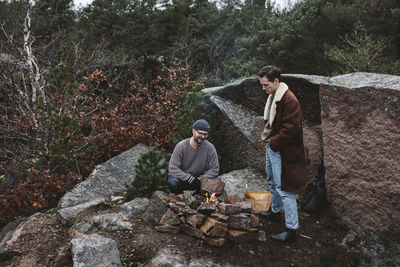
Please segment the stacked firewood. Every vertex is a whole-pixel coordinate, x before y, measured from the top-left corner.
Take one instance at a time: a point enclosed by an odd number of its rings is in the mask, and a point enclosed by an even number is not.
[[[252,212],[251,202],[242,201],[238,196],[227,196],[224,190],[225,183],[215,180],[211,180],[202,183],[202,193],[197,195],[195,191],[184,191],[184,194],[178,195],[170,194],[166,202],[168,209],[166,213],[160,219],[156,228],[159,232],[176,233],[182,232],[202,240],[208,244],[214,246],[223,246],[227,239],[240,241],[249,240],[257,240],[259,225],[259,219],[258,215]]]

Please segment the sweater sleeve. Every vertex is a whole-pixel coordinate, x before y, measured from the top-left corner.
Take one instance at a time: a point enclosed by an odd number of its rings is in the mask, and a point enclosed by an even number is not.
[[[218,176],[219,172],[219,163],[217,154],[216,150],[214,146],[211,146],[209,151],[208,153],[208,157],[207,168],[205,171],[204,175],[201,176],[204,177],[210,179]]]
[[[183,181],[190,181],[194,179],[195,178],[188,173],[185,173],[181,168],[183,160],[183,147],[180,145],[178,145],[175,147],[169,162],[169,176],[177,178]]]
[[[282,126],[278,133],[269,140],[269,144],[270,148],[274,151],[281,151],[283,147],[285,147],[291,139],[292,140],[297,135],[301,129],[301,119],[302,121],[300,106],[298,102],[294,101],[291,101],[285,105],[282,120]]]

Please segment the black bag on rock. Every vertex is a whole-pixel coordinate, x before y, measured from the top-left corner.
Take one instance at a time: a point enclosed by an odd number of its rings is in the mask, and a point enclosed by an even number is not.
[[[301,210],[314,215],[318,215],[322,213],[323,210],[327,203],[326,197],[325,176],[325,168],[322,161],[318,171],[317,176],[313,181],[309,183],[306,189],[301,202]]]

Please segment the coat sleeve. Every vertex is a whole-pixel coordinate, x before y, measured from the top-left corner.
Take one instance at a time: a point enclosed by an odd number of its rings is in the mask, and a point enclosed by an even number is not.
[[[209,179],[213,178],[218,176],[219,172],[219,163],[217,153],[215,147],[212,147],[209,152],[208,155],[207,171],[206,169],[204,175],[201,175],[201,177],[205,177]]]
[[[181,168],[183,160],[183,151],[182,147],[177,145],[176,147],[175,147],[169,162],[169,176],[177,178],[183,181],[190,181],[194,179],[195,178],[188,173],[185,173]]]
[[[302,117],[301,113],[300,104],[296,101],[290,101],[283,105],[283,114],[282,118],[281,127],[275,135],[269,140],[269,144],[270,148],[274,151],[281,151],[291,140],[292,142],[298,138],[296,138],[301,130],[301,125]]]

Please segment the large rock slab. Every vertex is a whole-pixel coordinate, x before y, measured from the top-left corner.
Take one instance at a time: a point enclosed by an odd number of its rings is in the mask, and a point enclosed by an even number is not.
[[[219,154],[222,159],[221,167],[225,172],[250,167],[261,173],[265,173],[265,144],[261,142],[260,137],[264,124],[262,116],[264,111],[264,107],[268,96],[262,89],[260,84],[258,78],[249,78],[224,86],[203,89],[203,91],[213,95],[210,99],[215,105],[219,111],[217,115],[221,122],[224,133],[223,132],[225,144],[236,144],[232,146],[227,145],[219,150]],[[307,159],[307,174],[308,180],[314,178],[322,159],[322,131],[320,127],[321,120],[320,115],[319,85],[329,83],[329,78],[324,76],[290,74],[282,75],[282,81],[288,84],[290,88],[299,100],[302,110],[304,121],[304,137],[305,151]]]
[[[323,160],[322,134],[322,129],[320,125],[316,125],[312,126],[307,124],[303,124],[303,135],[304,149],[306,162],[306,166],[307,180],[309,181],[315,178],[317,174],[319,166]],[[255,144],[259,149],[256,151],[260,151],[257,156],[261,158],[265,158],[265,143],[260,139],[264,126],[264,122],[263,117],[257,117],[255,120],[254,130],[255,140]],[[264,165],[262,167],[266,168]]]
[[[93,206],[95,206],[105,201],[105,198],[98,198],[87,202],[74,206],[61,209],[57,211],[57,217],[60,221],[62,223],[65,225],[68,223],[80,213],[89,208]]]
[[[282,74],[282,81],[286,83],[291,91],[295,94],[300,104],[304,121],[306,125],[313,126],[317,126],[321,124],[320,112],[321,110],[319,98],[319,90],[320,84],[327,84],[329,79],[328,77],[322,76],[312,75],[290,74]]]
[[[253,126],[255,113],[250,110],[241,104],[236,103],[229,99],[227,99],[217,96],[212,96],[210,99],[213,103],[217,105],[222,112],[226,115],[235,127],[239,128],[243,135],[247,138],[249,142],[254,142]]]
[[[48,215],[37,213],[22,221],[18,220],[19,224],[13,229],[8,228],[7,234],[2,239],[0,243],[0,266],[72,266],[72,261],[68,259],[69,239],[65,228],[54,215]]]
[[[0,237],[0,263],[4,261],[9,260],[14,256],[19,254],[17,251],[13,250],[13,246],[16,241],[20,238],[23,233],[23,229],[27,221],[36,216],[38,215],[36,214],[29,218],[21,218],[9,223],[2,230],[1,228]]]
[[[228,195],[235,195],[239,197],[243,200],[244,198],[244,194],[246,190],[246,183],[248,186],[248,190],[255,191],[269,191],[268,186],[266,182],[266,175],[261,174],[257,172],[250,168],[245,168],[247,169],[236,170],[226,174],[221,175],[220,177],[223,182],[225,182],[225,190]]]
[[[1,229],[3,234],[3,230],[7,230],[6,231],[2,237],[0,244],[0,248],[2,248],[3,252],[13,247],[14,244],[20,240],[23,235],[27,234],[27,232],[30,234],[27,229],[31,223],[39,218],[44,216],[39,213],[35,213],[29,217],[25,218],[18,219],[13,223],[8,224],[5,228],[6,229]]]
[[[134,167],[138,158],[142,152],[147,152],[149,149],[145,144],[138,144],[129,150],[122,153],[116,156],[104,163],[96,167],[86,180],[75,186],[71,191],[66,193],[61,199],[59,203],[59,207],[67,207],[80,204],[91,200],[95,198],[108,197],[117,192],[125,190],[125,183],[130,184],[135,176],[135,171]]]
[[[9,223],[4,227],[1,229],[0,234],[0,249],[3,249],[2,252],[6,252],[5,247],[6,249],[7,243],[8,241],[12,239],[14,234],[20,229],[21,229],[24,224],[28,219],[29,218],[25,218],[21,217],[23,218],[19,218]]]
[[[267,95],[262,90],[258,76],[253,78],[248,78],[236,81],[230,84],[222,86],[204,89],[203,92],[210,93],[215,96],[217,96],[225,99],[229,99],[235,103],[243,106],[247,109],[253,112],[258,113],[262,110],[263,111],[267,98]]]
[[[319,87],[320,84],[329,84],[329,77],[324,76],[297,74],[282,74],[281,78],[289,87],[291,91],[295,94],[299,101],[302,109],[304,120],[312,125],[317,125],[321,123],[320,116]],[[203,92],[211,93],[214,96],[229,100],[239,105],[244,107],[244,109],[257,116],[262,116],[268,95],[262,90],[258,77],[248,78],[223,86],[203,89]]]
[[[264,153],[254,145],[254,125],[255,113],[242,104],[235,103],[231,100],[216,96],[212,96],[210,99],[218,109],[217,116],[221,122],[221,126],[223,138],[226,145],[222,148],[218,149],[218,154],[222,161],[220,161],[221,167],[225,172],[245,168],[250,166],[257,169],[262,170],[265,161],[263,157],[259,157],[259,153]]]
[[[304,118],[304,138],[308,180],[314,179],[322,157],[326,166],[326,176],[329,198],[339,215],[366,226],[390,228],[398,228],[400,222],[399,197],[399,184],[394,177],[398,177],[399,169],[399,140],[400,76],[365,73],[352,73],[330,78],[322,76],[294,74],[282,74],[282,81],[286,83],[299,100]],[[211,100],[219,110],[218,116],[225,131],[224,137],[228,144],[235,144],[219,152],[224,160],[224,169],[229,171],[250,167],[264,173],[264,145],[257,144],[263,123],[258,117],[262,115],[267,96],[261,89],[257,78],[249,78],[229,85],[203,90],[212,94]]]
[[[92,233],[98,231],[130,230],[132,230],[132,225],[129,221],[129,217],[133,217],[136,213],[143,212],[149,203],[149,198],[137,198],[124,204],[120,206],[121,210],[119,212],[115,212],[100,214],[74,224],[73,228],[80,232],[85,234]],[[86,205],[91,202],[87,202],[82,204],[65,209],[72,209],[77,207]]]
[[[355,72],[357,73],[352,73],[344,75],[336,76],[329,79],[329,84],[336,86],[340,86],[345,87],[351,89],[366,87],[373,87],[379,89],[400,90],[400,76],[381,74],[370,73],[362,72]]]
[[[400,77],[396,76],[366,73],[353,73],[332,78],[328,81],[332,84],[321,85],[320,96],[322,110],[321,114],[323,134],[324,161],[326,169],[326,181],[329,199],[336,211],[344,218],[362,225],[382,229],[400,229],[400,185],[399,180],[400,162]]]
[[[306,168],[307,180],[310,181],[316,177],[318,173],[318,170],[323,160],[323,156],[322,133],[322,129],[320,125],[316,126],[303,125],[303,138],[305,154],[306,164]]]
[[[96,266],[122,266],[119,251],[117,245],[115,241],[97,234],[92,234],[84,237],[71,239],[74,267]]]

